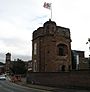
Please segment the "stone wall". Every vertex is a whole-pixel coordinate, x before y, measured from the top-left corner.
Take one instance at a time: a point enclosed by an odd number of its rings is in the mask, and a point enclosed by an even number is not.
[[[74,71],[72,72],[41,72],[43,73],[36,72],[32,72],[27,74],[27,83],[37,84],[40,85],[44,85],[58,87],[75,87],[84,88],[88,88],[86,89],[90,88],[90,71]]]
[[[68,28],[63,27],[59,26],[57,26],[55,22],[50,20],[46,22],[45,22],[43,26],[44,27],[39,27],[38,29],[33,32],[32,45],[32,66],[33,72],[56,72],[63,71],[61,70],[67,71],[72,69],[71,58],[71,40],[70,29]],[[36,43],[36,47],[35,45]],[[37,53],[34,53],[35,52]]]

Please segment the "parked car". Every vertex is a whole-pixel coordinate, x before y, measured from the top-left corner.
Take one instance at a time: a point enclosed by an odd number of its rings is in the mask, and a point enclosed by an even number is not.
[[[0,75],[0,80],[6,80],[6,79],[5,75]]]

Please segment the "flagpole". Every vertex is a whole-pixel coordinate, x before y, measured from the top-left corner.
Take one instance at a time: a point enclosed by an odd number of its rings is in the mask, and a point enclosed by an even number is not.
[[[52,19],[52,3],[47,3],[45,2],[43,6],[45,8],[49,9],[51,11],[50,14],[50,19]]]
[[[52,2],[51,4],[51,21],[52,19]]]

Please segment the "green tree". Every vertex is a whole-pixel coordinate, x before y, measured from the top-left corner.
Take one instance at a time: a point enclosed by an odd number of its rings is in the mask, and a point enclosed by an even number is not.
[[[25,62],[19,59],[16,60],[18,61],[13,61],[12,65],[11,70],[13,74],[26,74],[27,70],[25,64]]]

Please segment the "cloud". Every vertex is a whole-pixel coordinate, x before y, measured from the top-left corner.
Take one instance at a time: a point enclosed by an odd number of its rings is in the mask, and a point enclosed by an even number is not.
[[[44,16],[37,16],[33,19],[32,20],[32,21],[36,21],[39,20],[40,21],[47,17],[47,15],[42,15]]]
[[[17,60],[17,58],[24,60],[22,61],[27,61],[32,59],[31,56],[27,55],[23,55],[15,54],[11,53],[11,59],[12,61]],[[5,63],[6,57],[6,53],[0,53],[0,62],[1,62]]]
[[[14,24],[9,21],[9,23],[7,20],[2,22],[0,20],[0,26],[1,24],[0,29],[1,29],[0,32],[1,33],[0,36],[0,40],[1,46],[0,44],[1,51],[5,52],[9,50],[10,52],[14,52],[15,53],[20,54],[21,51],[21,54],[28,54],[26,55],[31,54],[29,50],[30,50],[31,46],[32,32],[32,31],[25,30],[25,27],[24,27],[17,25]]]
[[[31,56],[32,54],[32,41],[31,43],[32,37],[32,32],[38,28],[45,20],[47,16],[48,15],[45,15],[44,11],[42,11],[43,7],[42,7],[41,3],[42,4],[43,0],[42,0],[39,2],[35,0],[0,0],[0,53],[5,53],[9,52],[14,54],[16,55],[20,55]],[[40,9],[41,11],[39,11]]]
[[[89,26],[90,22],[90,13],[89,8],[90,10],[89,0],[0,0],[0,52],[2,52],[6,53],[9,51],[14,54],[29,55],[31,56],[32,54],[32,44],[31,39],[32,41],[32,35],[33,31],[37,29],[38,27],[43,26],[43,23],[47,21],[51,16],[49,15],[51,14],[50,10],[43,8],[44,1],[45,2],[53,3],[52,4],[52,20],[54,20],[57,24],[58,26],[69,27],[71,31],[72,43],[72,49],[77,49],[86,50],[84,43],[85,42],[86,44],[86,41],[90,36],[89,32],[90,28]],[[77,40],[76,38],[77,35]]]

